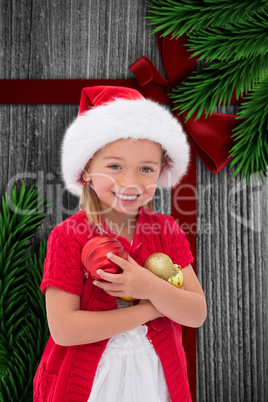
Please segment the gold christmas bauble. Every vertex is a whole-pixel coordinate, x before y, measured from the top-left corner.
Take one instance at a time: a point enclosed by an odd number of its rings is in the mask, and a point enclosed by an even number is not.
[[[162,253],[155,253],[150,256],[147,259],[144,266],[146,268],[153,273],[159,277],[165,280],[169,280],[168,279],[172,274],[174,265],[173,264],[172,260],[166,254]]]
[[[168,279],[168,282],[175,286],[179,288],[181,288],[183,284],[183,274],[181,270],[181,267],[175,264],[174,265],[174,270],[172,274]]]
[[[125,301],[128,302],[132,302],[137,300],[137,299],[130,297],[120,297],[120,299]]]

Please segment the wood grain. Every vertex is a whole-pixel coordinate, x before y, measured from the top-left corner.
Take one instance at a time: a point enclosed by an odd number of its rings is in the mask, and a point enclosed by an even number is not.
[[[217,175],[213,175],[197,160],[197,272],[205,292],[208,306],[208,316],[205,324],[197,333],[197,399],[201,402],[268,401],[268,340],[268,277],[267,273],[268,251],[268,180],[261,184],[252,181],[248,187],[238,178],[232,179],[233,171],[227,167]],[[84,79],[133,78],[128,66],[143,55],[147,55],[163,74],[155,38],[144,18],[147,13],[145,0],[103,0],[99,1],[73,0],[67,2],[62,0],[19,0],[0,0],[0,79]],[[0,144],[1,166],[0,188],[1,194],[25,177],[28,185],[34,183],[43,189],[44,195],[51,198],[51,204],[42,229],[35,240],[36,244],[49,233],[54,225],[77,210],[77,199],[64,190],[60,170],[60,146],[65,130],[77,113],[77,106],[59,105],[0,105],[1,140]],[[170,193],[168,190],[155,204],[159,212],[170,213]],[[223,108],[222,113],[231,111]]]
[[[200,229],[197,239],[197,256],[198,274],[207,298],[208,316],[204,326],[197,331],[197,341],[198,401],[267,401],[267,299],[267,210],[268,206],[267,189],[267,181],[262,184],[251,180],[249,185],[237,178],[232,178],[234,170],[227,167],[217,175],[212,175],[197,161],[197,181],[199,186],[198,207],[198,225]]]

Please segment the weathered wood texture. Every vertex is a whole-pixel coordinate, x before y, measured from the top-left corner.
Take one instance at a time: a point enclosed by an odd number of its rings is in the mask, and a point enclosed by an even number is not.
[[[197,271],[207,297],[208,307],[208,319],[197,335],[197,397],[200,402],[267,401],[268,355],[267,331],[268,327],[267,241],[268,211],[268,180],[262,186],[252,182],[248,188],[237,179],[232,179],[230,169],[226,168],[216,176],[210,174],[199,161],[197,167],[197,215],[198,219],[197,248]],[[79,0],[63,1],[0,0],[0,79],[81,79],[134,78],[127,66],[143,55],[147,55],[163,73],[157,49],[155,36],[150,35],[151,28],[145,25],[146,1],[133,1],[107,0],[95,1]],[[0,143],[1,165],[0,189],[1,194],[25,177],[28,184],[33,183],[43,188],[44,195],[51,198],[51,205],[42,229],[35,241],[47,236],[52,227],[77,209],[77,200],[64,191],[60,173],[60,146],[65,129],[77,114],[77,106],[58,106],[0,105]],[[170,193],[166,192],[158,206],[160,212],[170,213]]]
[[[268,236],[267,227],[268,197],[268,181],[262,184],[251,180],[249,186],[238,178],[232,179],[233,169],[226,168],[217,175],[212,175],[198,161],[197,165],[198,205],[197,223],[199,230],[197,238],[197,258],[198,274],[207,298],[208,314],[205,325],[197,331],[197,361],[198,401],[268,401],[267,379],[268,375],[268,342],[267,338],[268,318],[267,312],[268,299],[267,254]]]

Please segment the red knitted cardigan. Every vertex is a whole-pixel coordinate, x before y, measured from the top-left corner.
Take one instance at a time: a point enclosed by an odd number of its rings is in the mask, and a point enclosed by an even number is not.
[[[103,311],[117,308],[116,298],[109,295],[101,289],[93,285],[90,276],[87,280],[84,276],[85,268],[81,261],[81,252],[83,247],[90,238],[100,235],[99,229],[88,225],[86,216],[83,210],[79,212],[55,227],[49,237],[41,290],[45,294],[47,286],[53,286],[74,294],[81,296],[81,309],[88,311]],[[88,401],[98,363],[109,339],[89,344],[67,347],[56,345],[50,335],[34,379],[34,402],[49,401],[53,402],[64,401]],[[156,252],[162,252],[170,256],[173,262],[185,267],[194,260],[186,236],[172,217],[151,212],[147,209],[140,208],[136,224],[135,233],[132,245],[123,237],[117,236],[131,257],[133,257],[142,267],[147,257]],[[187,366],[185,353],[182,344],[182,326],[163,316],[147,323],[148,329],[147,336],[152,343],[161,361],[172,402],[191,401],[190,389],[187,374]],[[111,235],[116,236],[104,222],[103,227],[105,231]]]

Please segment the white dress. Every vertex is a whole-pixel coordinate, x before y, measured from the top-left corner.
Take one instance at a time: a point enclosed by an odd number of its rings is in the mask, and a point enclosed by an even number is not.
[[[100,360],[95,376],[91,393],[88,402],[170,402],[169,392],[167,387],[161,362],[152,345],[146,335],[148,329],[146,325],[141,326],[114,336],[110,339]],[[118,308],[129,306],[131,303],[117,299]]]

